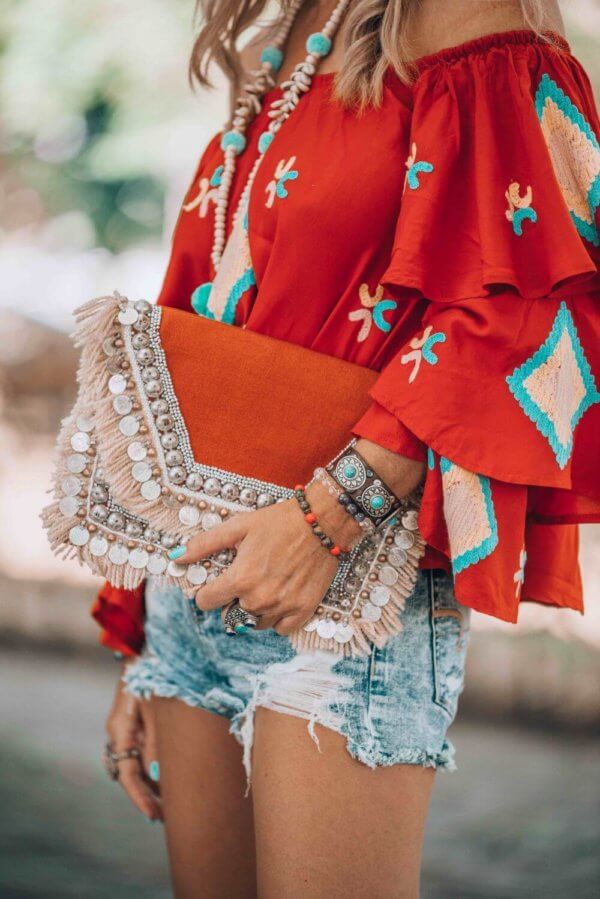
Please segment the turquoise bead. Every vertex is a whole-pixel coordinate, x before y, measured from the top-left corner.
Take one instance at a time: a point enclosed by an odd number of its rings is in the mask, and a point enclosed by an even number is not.
[[[262,64],[268,63],[273,71],[279,71],[283,62],[283,52],[275,46],[269,45],[263,49],[260,58],[261,65]]]
[[[357,470],[355,466],[353,465],[347,465],[344,469],[344,476],[348,478],[353,478],[357,475]]]
[[[370,501],[371,507],[376,510],[381,508],[384,504],[384,498],[381,496],[374,496]]]
[[[246,140],[243,135],[236,131],[231,130],[224,133],[221,140],[221,149],[225,151],[227,149],[231,147],[235,150],[236,155],[238,155],[246,148]]]
[[[236,624],[234,628],[236,634],[241,635],[245,635],[248,631],[248,629],[246,625],[239,623],[241,624]]]
[[[260,134],[258,145],[259,153],[264,154],[273,141],[274,133],[267,131]]]
[[[306,43],[306,48],[308,52],[319,56],[325,56],[329,54],[332,44],[331,40],[324,34],[319,32],[310,35]]]
[[[195,289],[191,296],[191,305],[195,312],[200,315],[205,315],[207,310],[208,302],[212,286],[212,282],[206,282]]]

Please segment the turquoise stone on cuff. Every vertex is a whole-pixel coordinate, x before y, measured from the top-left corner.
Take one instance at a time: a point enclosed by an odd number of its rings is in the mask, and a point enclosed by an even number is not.
[[[245,625],[240,623],[235,625],[234,629],[236,634],[241,635],[245,635],[248,631],[248,627]]]
[[[353,465],[349,465],[344,468],[344,476],[348,478],[353,478],[357,475],[357,470],[355,466]]]
[[[306,48],[309,53],[319,56],[325,56],[329,54],[332,44],[331,40],[324,34],[319,32],[310,35],[306,43]]]
[[[246,140],[243,135],[236,131],[231,130],[224,133],[221,140],[221,149],[225,150],[232,147],[238,156],[246,147]]]
[[[272,142],[274,136],[272,132],[266,131],[261,133],[259,137],[258,145],[259,153],[264,154]]]
[[[279,71],[283,62],[283,52],[277,47],[270,45],[263,49],[260,58],[260,63],[263,64],[268,63],[273,71]]]
[[[370,501],[371,508],[375,510],[381,509],[383,506],[385,501],[382,496],[374,496]]]

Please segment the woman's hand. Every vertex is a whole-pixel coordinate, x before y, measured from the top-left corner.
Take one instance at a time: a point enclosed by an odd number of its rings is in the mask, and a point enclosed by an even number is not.
[[[154,724],[152,714],[151,704],[125,693],[122,680],[120,676],[113,703],[106,722],[106,731],[115,752],[121,752],[128,749],[138,748],[141,755],[139,759],[128,759],[118,762],[119,776],[118,781],[136,807],[152,821],[163,819],[158,784],[148,776],[150,771],[155,775],[158,767]]]
[[[186,553],[177,559],[178,563],[193,563],[225,548],[237,548],[235,560],[224,573],[197,591],[196,601],[200,609],[210,610],[227,605],[237,597],[243,609],[260,617],[259,628],[274,628],[280,635],[288,635],[297,630],[310,619],[334,577],[338,562],[321,544],[306,521],[296,499],[290,499],[256,511],[238,515],[216,528],[194,536],[188,543]],[[336,503],[321,484],[313,484],[307,491],[307,495],[324,531],[344,549],[361,532],[357,525]]]

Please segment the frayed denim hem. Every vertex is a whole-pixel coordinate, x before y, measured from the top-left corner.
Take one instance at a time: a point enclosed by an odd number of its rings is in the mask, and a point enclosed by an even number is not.
[[[146,657],[129,666],[123,678],[126,692],[141,699],[148,700],[153,696],[180,700],[190,707],[197,708],[229,718],[243,710],[243,705],[240,700],[239,706],[232,707],[230,696],[217,688],[211,688],[204,693],[192,690],[187,687],[173,681],[163,669],[159,660]]]
[[[392,752],[386,752],[373,746],[369,747],[358,744],[356,740],[349,737],[347,741],[347,750],[353,758],[372,769],[400,764],[420,766],[453,773],[456,769],[454,745],[445,739],[441,750],[437,752],[407,747],[400,748]]]

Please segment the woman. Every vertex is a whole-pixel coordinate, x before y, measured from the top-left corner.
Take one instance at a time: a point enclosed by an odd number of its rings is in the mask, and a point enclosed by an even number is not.
[[[582,609],[575,522],[598,520],[597,435],[598,392],[591,359],[597,345],[598,123],[587,78],[569,52],[555,0],[512,2],[413,0],[317,0],[285,5],[282,47],[263,31],[239,59],[234,43],[264,8],[263,0],[206,0],[190,72],[203,85],[211,58],[226,71],[239,95],[242,69],[272,72],[277,85],[243,95],[229,131],[214,138],[202,157],[177,223],[169,269],[159,300],[381,371],[370,408],[354,428],[357,451],[394,495],[402,498],[424,483],[418,526],[428,545],[417,581],[394,633],[367,655],[296,654],[286,638],[309,622],[339,564],[312,533],[294,498],[238,517],[174,550],[171,557],[187,563],[236,546],[238,555],[226,574],[198,589],[195,621],[182,594],[152,581],[143,594],[104,587],[94,609],[106,643],[129,657],[107,725],[114,769],[134,804],[151,820],[164,820],[176,896],[417,896],[425,817],[436,768],[452,768],[452,748],[446,738],[462,685],[470,608],[515,622],[521,598]],[[253,178],[247,228],[253,268],[231,307],[219,309],[209,290],[249,176]],[[324,533],[341,547],[363,538],[363,524],[336,500],[331,478],[316,477],[305,496]],[[281,113],[279,85],[307,58],[284,127],[268,129]],[[236,598],[254,630],[226,637],[220,617]]]

